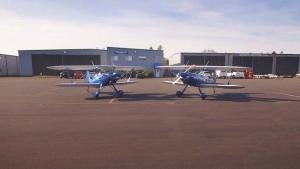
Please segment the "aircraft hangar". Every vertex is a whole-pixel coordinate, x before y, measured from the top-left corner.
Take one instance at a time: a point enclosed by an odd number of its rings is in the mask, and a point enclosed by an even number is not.
[[[19,50],[19,72],[20,76],[25,76],[40,75],[41,73],[44,75],[57,75],[59,72],[52,70],[47,69],[47,66],[62,65],[91,65],[92,63],[97,64],[113,64],[121,66],[130,65],[142,66],[147,68],[152,69],[157,65],[161,64],[163,57],[163,50],[157,50],[139,49],[129,48],[109,47],[106,49],[62,49],[40,50]]]
[[[18,56],[2,54],[0,54],[0,76],[17,76],[18,74]]]
[[[45,75],[57,75],[57,72],[52,70],[47,69],[47,66],[60,65],[86,65],[91,64],[91,60],[96,64],[101,64],[101,55],[107,54],[103,50],[93,49],[60,49],[58,50],[19,50],[19,71],[21,76],[27,76],[38,75],[41,73]]]
[[[265,74],[288,75],[294,75],[300,72],[300,54],[274,54],[276,53],[271,54],[251,53],[181,53],[180,64],[187,64],[191,65],[192,64],[203,65],[208,64],[208,65],[231,66],[243,66],[252,67],[255,74]]]

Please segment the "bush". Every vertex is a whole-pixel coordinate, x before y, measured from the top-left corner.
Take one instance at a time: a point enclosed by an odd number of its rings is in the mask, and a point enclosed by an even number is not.
[[[147,70],[145,71],[144,72],[144,77],[147,78],[152,78],[154,75],[153,71]]]

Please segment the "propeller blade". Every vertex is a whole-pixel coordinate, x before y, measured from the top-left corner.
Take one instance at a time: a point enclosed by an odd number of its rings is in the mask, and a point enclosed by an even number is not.
[[[192,65],[187,69],[186,69],[184,73],[186,73],[194,67],[194,65]]]
[[[182,77],[180,76],[171,84],[174,85],[180,80],[181,80]]]

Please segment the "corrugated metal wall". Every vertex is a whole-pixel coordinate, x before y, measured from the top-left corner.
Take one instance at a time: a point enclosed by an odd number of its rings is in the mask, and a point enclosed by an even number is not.
[[[233,59],[233,64],[231,65],[235,66],[239,66],[252,67],[253,63],[253,58],[250,56],[241,57],[239,56],[234,56]]]
[[[184,55],[184,64],[188,64],[205,65],[208,63],[208,65],[213,65],[224,66],[225,64],[225,56],[190,56],[186,55],[185,57]]]
[[[277,58],[276,67],[276,74],[279,75],[294,75],[298,73],[299,59],[299,57],[279,57]]]
[[[18,75],[18,58],[17,56],[7,55],[0,55],[0,76],[14,76]]]
[[[272,74],[272,70],[273,58],[271,57],[253,57],[253,66],[252,66],[254,74]]]
[[[6,60],[5,56],[0,55],[0,75],[2,76],[6,76],[7,75],[7,71]]]
[[[47,69],[48,66],[63,65],[91,65],[91,61],[93,61],[95,65],[96,64],[100,64],[100,56],[98,55],[57,55],[39,54],[33,54],[32,57],[32,63],[33,75],[38,75],[41,73],[44,75],[58,75],[60,71],[55,71]]]
[[[205,65],[209,60],[209,65],[219,65],[221,66],[225,64],[225,59],[227,59],[226,65],[241,66],[249,67],[253,68],[254,74],[272,74],[272,72],[279,75],[294,75],[300,71],[299,62],[299,56],[297,55],[282,54],[278,55],[270,54],[252,54],[246,55],[248,54],[230,53],[223,53],[225,54],[219,53],[214,54],[198,53],[182,53],[183,60],[183,64],[187,64],[192,65],[190,64]],[[273,62],[273,58],[275,58],[274,60]]]
[[[187,64],[204,65],[205,61],[205,60],[204,56],[183,56],[184,58],[184,62],[185,66]]]
[[[272,73],[272,69],[273,59],[272,57],[261,57],[243,56],[234,56],[233,59],[233,66],[241,66],[252,67],[254,72],[254,74],[270,74]]]

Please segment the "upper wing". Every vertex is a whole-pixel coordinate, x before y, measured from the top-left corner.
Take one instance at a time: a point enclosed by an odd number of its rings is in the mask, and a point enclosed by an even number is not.
[[[101,69],[106,69],[121,70],[125,71],[138,70],[143,70],[144,68],[140,66],[124,66],[108,65],[94,65],[97,67]]]
[[[57,70],[61,71],[66,70],[73,70],[77,71],[84,70],[92,70],[96,68],[92,65],[60,65],[58,66],[49,66],[46,68],[53,70]]]
[[[99,83],[61,83],[56,86],[65,87],[99,87]]]
[[[49,69],[62,71],[65,70],[73,70],[77,71],[84,70],[94,70],[98,68],[99,69],[103,69],[122,70],[126,71],[135,70],[141,70],[145,68],[138,66],[124,66],[106,65],[60,65],[58,66],[52,66],[46,67]]]
[[[193,65],[181,65],[177,66],[157,66],[157,68],[164,69],[182,70],[188,69],[207,70],[213,70],[230,71],[245,71],[245,70],[250,68],[248,67],[232,66],[209,66]]]
[[[244,86],[239,85],[235,85],[221,84],[202,84],[198,87],[209,88],[209,87],[216,88],[231,89],[237,89],[244,88]]]
[[[124,81],[120,82],[116,82],[115,85],[124,85],[136,83],[135,81]]]
[[[99,87],[99,83],[61,83],[56,86],[65,87],[95,87],[95,88]],[[118,82],[114,84],[116,85],[124,85],[136,83],[135,81],[122,81],[124,82]]]

